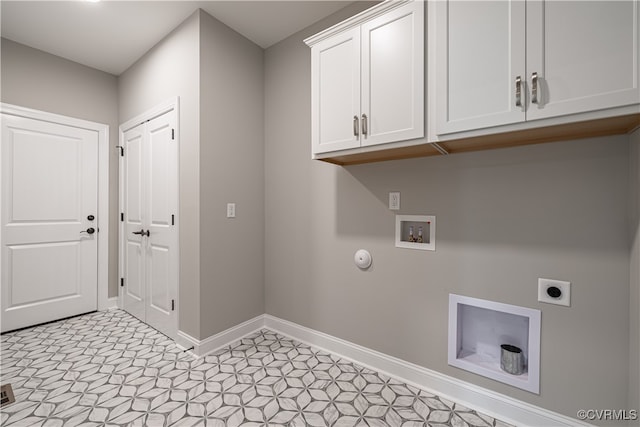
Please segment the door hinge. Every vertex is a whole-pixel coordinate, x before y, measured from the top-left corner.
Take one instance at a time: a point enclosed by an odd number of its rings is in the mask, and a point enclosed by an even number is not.
[[[121,278],[120,281],[120,286],[123,287],[124,287],[124,278]]]
[[[172,311],[175,311],[175,300],[172,299],[171,302],[171,307]]]
[[[175,216],[173,213],[171,216],[171,225],[175,225]]]
[[[119,145],[115,147],[117,148],[120,150],[120,154],[122,158],[124,155],[124,147]]]
[[[121,222],[124,222],[124,213],[122,213],[121,212],[120,217]]]

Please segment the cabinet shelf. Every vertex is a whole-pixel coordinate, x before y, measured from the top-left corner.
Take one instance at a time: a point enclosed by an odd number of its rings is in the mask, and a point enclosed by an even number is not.
[[[457,359],[459,366],[464,366],[473,367],[477,370],[480,370],[488,374],[484,376],[488,376],[507,379],[511,381],[521,380],[524,385],[529,381],[529,375],[528,371],[520,375],[515,376],[510,374],[508,374],[501,370],[500,365],[500,360],[496,358],[485,355],[480,355],[477,353],[466,350],[462,350]]]

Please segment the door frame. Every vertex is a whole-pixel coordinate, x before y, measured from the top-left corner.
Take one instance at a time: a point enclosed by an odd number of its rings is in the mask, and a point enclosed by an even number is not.
[[[97,235],[98,256],[97,269],[97,310],[105,310],[115,306],[115,298],[109,299],[108,267],[109,263],[109,142],[109,125],[90,121],[29,108],[6,103],[0,103],[0,113],[64,125],[96,132],[98,136],[98,216],[97,227],[99,231]],[[3,172],[0,169],[0,180]]]
[[[152,119],[174,110],[176,116],[175,125],[175,133],[176,143],[180,143],[180,121],[179,96],[165,100],[165,101],[128,120],[119,126],[119,145],[123,147],[124,134],[129,130]],[[177,216],[175,226],[175,231],[177,236],[178,246],[177,256],[178,280],[176,286],[176,291],[177,303],[175,307],[176,317],[176,335],[179,331],[180,289],[180,252],[179,248],[180,244],[180,208],[179,185],[178,182],[177,207]],[[118,219],[118,277],[123,279],[124,275],[123,267],[124,265],[124,245],[126,241],[124,237],[124,223]],[[124,156],[119,156],[118,197],[118,217],[123,211],[125,204],[124,196],[123,163]],[[119,308],[124,309],[123,293],[119,284],[118,291],[117,304]],[[176,159],[177,165],[177,178],[179,181],[180,173],[180,164],[179,159]],[[177,336],[169,337],[176,341]],[[178,144],[178,157],[180,152]]]

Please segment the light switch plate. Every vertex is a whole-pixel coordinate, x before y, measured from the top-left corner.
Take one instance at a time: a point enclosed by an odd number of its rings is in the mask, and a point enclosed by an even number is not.
[[[392,210],[399,210],[400,208],[400,192],[390,192],[389,195],[389,209]]]
[[[565,306],[570,306],[570,282],[551,279],[538,278],[538,301],[541,302]],[[561,294],[557,296],[549,295],[549,288],[557,288]]]
[[[234,203],[228,203],[227,206],[227,218],[235,218],[236,216],[236,204]]]

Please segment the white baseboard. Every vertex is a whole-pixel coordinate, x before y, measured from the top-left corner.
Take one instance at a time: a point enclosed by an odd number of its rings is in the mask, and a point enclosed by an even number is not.
[[[590,426],[583,422],[512,398],[417,365],[302,326],[270,315],[264,314],[264,327],[304,343],[335,354],[345,359],[395,378],[404,382],[418,387],[503,421],[519,426],[543,427],[554,426]]]
[[[514,425],[536,427],[590,426],[590,424],[536,406],[417,365],[350,342],[270,315],[265,314],[256,317],[203,340],[199,340],[179,330],[176,342],[183,349],[193,348],[192,352],[195,356],[200,357],[224,347],[258,330],[265,328],[325,351],[330,352],[357,364],[380,372],[384,374],[475,410]]]
[[[114,297],[107,298],[105,302],[97,309],[100,311],[113,309],[118,308],[118,296]]]
[[[175,340],[176,343],[179,348],[185,351],[188,350],[195,356],[194,350],[196,345],[199,345],[200,341],[193,337],[179,330],[177,333],[177,336]]]
[[[209,337],[203,340],[199,340],[181,331],[178,331],[178,338],[176,342],[180,348],[186,349],[193,347],[191,351],[195,356],[200,357],[215,351],[232,343],[264,327],[264,315],[260,315],[254,318]]]

